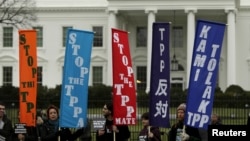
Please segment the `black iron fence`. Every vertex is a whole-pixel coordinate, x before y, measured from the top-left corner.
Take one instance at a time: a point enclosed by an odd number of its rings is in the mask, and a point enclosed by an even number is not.
[[[213,112],[214,112],[221,116],[222,122],[223,124],[234,125],[243,125],[247,123],[247,118],[250,113],[250,99],[244,99],[244,101],[243,101],[239,99],[232,99],[216,100],[215,98],[214,103]],[[88,103],[88,116],[89,118],[92,122],[92,140],[95,141],[95,135],[96,127],[94,127],[94,122],[99,121],[104,119],[102,115],[102,109],[103,105],[106,101],[100,99],[98,100],[89,100]],[[138,134],[142,127],[140,119],[140,115],[149,110],[147,104],[148,106],[149,100],[147,99],[138,99],[137,102],[137,124],[135,125],[129,125],[130,130],[131,132],[131,136],[130,141],[138,140]],[[18,122],[17,117],[17,112],[19,105],[18,106],[18,101],[6,100],[5,99],[6,107],[6,113],[8,117],[12,120],[13,124]],[[175,122],[176,108],[183,101],[173,100],[172,99],[170,106],[170,121],[171,125]],[[169,130],[169,128],[160,128],[162,132],[162,136],[163,140],[167,141],[167,134]],[[40,109],[46,109],[48,105],[39,105]],[[44,103],[42,102],[40,101],[40,103]]]

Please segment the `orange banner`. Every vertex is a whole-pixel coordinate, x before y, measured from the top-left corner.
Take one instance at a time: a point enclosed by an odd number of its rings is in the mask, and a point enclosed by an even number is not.
[[[35,126],[36,124],[36,107],[37,87],[37,58],[36,37],[36,31],[34,30],[19,30],[19,66],[20,76],[19,94],[20,100],[19,98],[20,106],[20,110],[19,114],[20,118],[20,123],[24,123],[28,126]]]

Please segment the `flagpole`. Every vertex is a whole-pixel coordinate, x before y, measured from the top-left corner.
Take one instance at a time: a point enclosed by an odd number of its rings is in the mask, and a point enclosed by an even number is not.
[[[59,141],[60,141],[60,135],[59,133],[58,140]],[[60,132],[60,128],[59,126],[59,130]]]
[[[148,135],[150,132],[150,127],[152,126],[148,126]]]
[[[186,133],[185,129],[186,127],[187,126],[183,125],[183,133]]]
[[[151,126],[148,126],[148,136],[147,136],[149,139],[150,131]]]
[[[113,131],[113,141],[116,141],[116,133],[117,132]]]

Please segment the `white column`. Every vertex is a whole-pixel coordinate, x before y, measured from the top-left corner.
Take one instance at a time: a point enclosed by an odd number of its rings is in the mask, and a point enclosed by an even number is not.
[[[112,63],[112,40],[111,42],[112,38],[112,30],[110,29],[115,28],[116,28],[117,24],[117,20],[116,15],[118,12],[117,10],[109,10],[107,11],[109,16],[108,17],[108,33],[107,42],[108,40],[107,47],[107,55],[108,61],[107,70],[106,74],[107,72],[106,80],[107,78],[107,83],[106,85],[112,86],[113,84],[113,75],[112,66],[113,68]]]
[[[155,15],[157,12],[157,10],[155,9],[146,9],[145,12],[146,13],[148,14],[147,33],[147,82],[146,93],[149,93],[150,89],[150,84],[151,68],[151,61],[152,45],[152,30],[153,26],[152,28],[154,21],[155,23]]]
[[[225,11],[227,14],[227,87],[233,84],[236,84],[236,54],[235,37],[235,9],[226,9]]]
[[[186,88],[190,87],[189,86],[189,83],[191,64],[193,50],[195,34],[195,14],[197,11],[197,9],[185,9],[185,13],[187,13],[187,61],[186,74],[187,72],[186,81]]]

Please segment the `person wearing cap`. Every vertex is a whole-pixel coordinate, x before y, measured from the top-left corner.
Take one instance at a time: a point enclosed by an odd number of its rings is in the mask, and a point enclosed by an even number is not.
[[[144,128],[140,131],[139,136],[139,141],[161,141],[161,134],[159,128],[160,127],[154,127],[149,125],[149,112],[145,112],[147,113],[142,114],[141,118],[143,127]]]
[[[177,122],[173,125],[172,126],[168,134],[168,141],[201,141],[201,139],[198,128],[195,128],[190,126],[184,125],[184,121],[186,108],[186,104],[184,102],[177,107]]]
[[[117,126],[113,124],[113,104],[111,103],[105,103],[102,110],[104,118],[106,119],[103,129],[101,129],[97,130],[96,135],[96,141],[113,141],[114,139],[114,134],[115,132],[116,141],[128,141],[128,140],[130,137],[130,133],[129,129],[127,125],[117,125]]]

